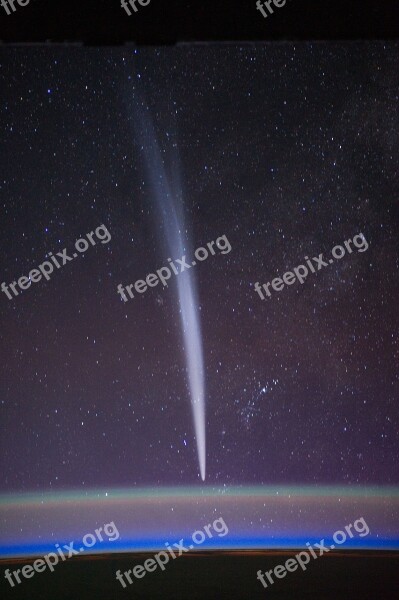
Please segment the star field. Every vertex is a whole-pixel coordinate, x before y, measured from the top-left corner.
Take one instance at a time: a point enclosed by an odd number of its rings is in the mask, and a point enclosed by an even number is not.
[[[119,282],[132,283],[166,264],[163,232],[157,221],[140,140],[135,135],[135,107],[146,108],[153,119],[165,169],[174,181],[180,181],[187,237],[193,249],[226,234],[233,251],[216,255],[195,267],[204,351],[208,486],[288,484],[399,484],[399,449],[398,234],[398,45],[394,43],[349,43],[179,47],[159,49],[3,48],[0,54],[2,165],[0,179],[2,281],[10,283],[55,253],[104,223],[113,238],[107,245],[97,245],[45,281],[36,284],[12,300],[0,296],[2,492],[14,492],[152,485],[190,485],[199,481],[177,294],[173,280],[164,290],[160,285],[125,305],[115,291]],[[353,253],[299,284],[261,301],[254,291],[255,281],[266,282],[300,264],[305,256],[316,256],[362,232],[370,245],[366,253]]]

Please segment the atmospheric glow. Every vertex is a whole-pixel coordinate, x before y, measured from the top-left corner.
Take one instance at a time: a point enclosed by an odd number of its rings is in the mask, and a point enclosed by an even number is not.
[[[0,535],[0,557],[6,557],[43,554],[54,550],[54,543],[64,544],[74,540],[77,548],[83,535],[94,530],[99,525],[113,521],[121,534],[119,540],[97,544],[91,553],[146,551],[163,549],[165,541],[188,539],[194,531],[202,528],[217,517],[222,517],[229,529],[228,535],[205,540],[200,549],[253,550],[303,548],[307,542],[313,543],[325,539],[326,544],[332,544],[332,534],[362,516],[370,527],[370,533],[365,537],[355,536],[346,540],[343,549],[399,549],[399,488],[392,486],[254,486],[226,487],[221,491],[212,487],[199,485],[188,487],[148,487],[129,489],[91,489],[2,495],[0,499],[1,510],[5,516]]]

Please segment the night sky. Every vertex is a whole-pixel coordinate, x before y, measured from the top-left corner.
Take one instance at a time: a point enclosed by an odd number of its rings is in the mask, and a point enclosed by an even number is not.
[[[184,247],[190,262],[196,248],[225,235],[233,248],[226,254],[218,252],[190,270],[197,292],[205,382],[207,467],[205,484],[215,490],[242,485],[399,485],[398,336],[399,251],[398,162],[398,43],[363,42],[189,47],[155,49],[3,48],[0,54],[1,200],[1,281],[8,285],[44,262],[49,252],[73,251],[75,241],[103,224],[112,236],[108,244],[100,243],[11,300],[0,293],[1,411],[1,493],[8,493],[194,485],[201,485],[175,276],[125,303],[117,293],[118,284],[129,285],[166,265],[168,257],[182,258],[168,250],[166,228],[154,197],[154,184],[161,176],[147,160],[137,121],[144,112],[152,124],[163,172],[184,217]],[[368,251],[354,253],[262,301],[254,289],[255,282],[265,283],[303,263],[304,256],[330,255],[332,247],[361,233],[369,244]]]

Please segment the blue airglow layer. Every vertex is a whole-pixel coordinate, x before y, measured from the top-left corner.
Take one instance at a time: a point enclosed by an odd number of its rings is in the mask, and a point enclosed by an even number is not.
[[[119,539],[110,542],[104,535],[104,541],[84,550],[85,555],[94,553],[155,551],[164,550],[166,544],[183,540],[188,548],[193,534],[221,517],[229,530],[224,537],[216,535],[200,544],[193,544],[195,550],[263,550],[304,548],[307,542],[314,544],[324,539],[326,545],[331,545],[333,533],[362,518],[366,520],[370,533],[362,538],[357,534],[335,548],[345,550],[399,550],[399,488],[392,487],[328,486],[257,486],[212,488],[207,485],[175,488],[145,488],[110,490],[71,491],[6,495],[0,497],[0,506],[2,525],[0,529],[0,557],[38,556],[55,551],[55,544],[62,546],[74,541],[74,548],[80,549],[84,536],[97,528],[113,522],[119,533]]]
[[[279,539],[269,540],[262,538],[239,538],[226,540],[223,544],[218,540],[213,541],[209,540],[193,548],[192,552],[210,551],[243,550],[307,550],[306,542],[312,546],[321,540],[305,536],[300,538],[294,537],[283,537]],[[139,552],[157,552],[166,548],[163,544],[156,544],[154,540],[146,539],[133,539],[117,546],[111,543],[100,543],[101,548],[86,549],[82,554],[132,553]],[[55,545],[45,544],[12,545],[1,547],[0,558],[21,557],[39,557],[51,552],[56,552]],[[368,538],[366,543],[364,539],[353,539],[340,546],[335,545],[335,550],[347,551],[352,550],[386,550],[399,551],[399,539],[393,540],[380,540],[376,538]],[[334,543],[331,538],[324,538],[325,546],[329,547]],[[65,540],[65,544],[70,544],[69,540]],[[74,544],[74,548],[79,548],[78,544]],[[62,549],[64,542],[59,543]],[[67,549],[64,554],[68,556]]]

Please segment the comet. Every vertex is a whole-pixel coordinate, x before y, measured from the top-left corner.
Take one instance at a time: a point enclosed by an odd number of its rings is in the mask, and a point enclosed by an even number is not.
[[[155,201],[160,228],[164,231],[166,245],[171,258],[181,257],[187,254],[190,246],[184,220],[182,206],[182,187],[176,169],[169,178],[165,166],[165,162],[148,109],[140,108],[135,119],[135,126],[144,156],[146,169]],[[177,285],[177,293],[188,381],[200,474],[202,481],[206,479],[206,440],[204,371],[203,348],[199,314],[199,308],[195,277],[192,270],[186,270],[175,278]]]

